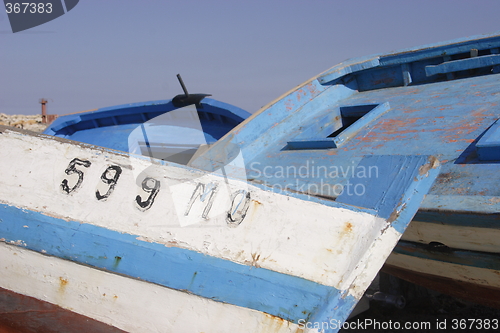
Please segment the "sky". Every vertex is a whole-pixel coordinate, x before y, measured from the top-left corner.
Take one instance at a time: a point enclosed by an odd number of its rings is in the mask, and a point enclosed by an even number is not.
[[[230,1],[190,0],[80,0],[76,7],[61,17],[23,32],[12,33],[6,12],[0,9],[0,114],[38,114],[40,110],[39,98],[48,99],[48,113],[60,115],[121,104],[171,98],[183,92],[175,75],[180,73],[190,93],[209,93],[215,99],[238,106],[252,113],[308,79],[347,59],[466,37],[500,31],[500,1],[496,0],[298,0],[234,0]]]

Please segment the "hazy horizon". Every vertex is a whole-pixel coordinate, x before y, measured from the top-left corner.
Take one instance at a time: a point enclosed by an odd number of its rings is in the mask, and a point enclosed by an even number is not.
[[[168,99],[183,92],[175,75],[181,73],[189,92],[212,94],[212,98],[238,106],[252,113],[304,81],[349,58],[358,57],[475,35],[493,33],[498,30],[497,15],[500,9],[500,1],[489,0],[477,1],[421,1],[417,2],[388,0],[370,1],[333,1],[321,0],[299,1],[187,1],[89,0],[80,2],[72,11],[50,22],[23,32],[12,34],[5,10],[0,13],[0,114],[36,114],[40,112],[39,98],[48,98],[48,113],[65,114],[115,105],[152,100]]]

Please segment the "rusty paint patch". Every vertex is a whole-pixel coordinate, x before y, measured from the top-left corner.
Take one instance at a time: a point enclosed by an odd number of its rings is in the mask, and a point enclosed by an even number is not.
[[[382,120],[374,124],[372,129],[365,136],[356,138],[358,140],[364,142],[372,142],[377,140],[388,141],[392,141],[398,139],[409,139],[414,136],[410,136],[409,134],[416,134],[424,131],[420,129],[414,129],[413,126],[416,122],[423,119],[422,117],[414,117],[412,118],[407,118],[401,119],[395,118]]]
[[[68,280],[63,278],[64,277],[59,277],[59,291],[60,293],[64,293],[69,282]]]
[[[262,333],[269,332],[276,332],[280,331],[284,328],[289,328],[291,324],[290,322],[279,317],[264,313],[266,317],[262,322],[263,329]],[[303,328],[298,327],[295,331],[291,332],[292,333],[300,333],[304,332]]]
[[[288,99],[289,100],[284,101],[286,102],[284,103],[287,111],[291,111],[294,107],[293,102]]]
[[[438,160],[435,156],[430,156],[427,163],[419,168],[419,175],[421,176],[428,173],[429,170],[437,168],[440,164]]]
[[[445,185],[451,182],[455,179],[459,178],[460,175],[455,172],[447,172],[443,173],[440,173],[436,179],[436,183],[439,184],[445,184]]]
[[[315,97],[317,95],[323,91],[318,90],[316,86],[311,81],[306,87],[311,95],[312,97],[311,99]]]
[[[339,232],[339,237],[341,238],[345,236],[347,236],[353,233],[354,226],[353,225],[350,220],[343,225],[341,230]]]
[[[301,102],[299,101],[303,98],[301,97],[305,97],[307,94],[303,89],[299,89],[297,92],[297,93],[296,97],[298,102]]]
[[[462,120],[455,125],[451,127],[447,128],[446,134],[442,137],[445,142],[454,143],[454,142],[463,141],[465,136],[469,135],[476,131],[480,130],[484,125],[480,122],[471,122],[469,117]],[[471,113],[472,119],[480,119],[486,116],[484,113],[486,110],[479,109]]]
[[[255,200],[251,200],[252,204],[248,211],[247,212],[247,216],[251,218],[249,219],[255,219],[255,214],[257,214],[259,207],[263,205],[260,201]]]

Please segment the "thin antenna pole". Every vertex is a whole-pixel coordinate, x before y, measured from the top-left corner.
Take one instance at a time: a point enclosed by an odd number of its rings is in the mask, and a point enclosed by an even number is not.
[[[177,77],[186,96],[187,97],[189,95],[187,90],[181,77],[180,74],[177,74]]]
[[[42,106],[41,108],[42,118],[42,123],[45,124],[48,122],[47,119],[46,105],[48,101],[45,99],[43,98],[39,101]]]

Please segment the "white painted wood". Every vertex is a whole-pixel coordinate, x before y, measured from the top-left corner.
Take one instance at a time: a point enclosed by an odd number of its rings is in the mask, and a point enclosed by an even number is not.
[[[52,216],[89,223],[121,232],[138,235],[141,239],[192,250],[247,265],[252,265],[300,277],[342,290],[348,289],[358,299],[379,269],[400,235],[389,227],[382,236],[379,231],[385,228],[386,222],[372,215],[301,200],[284,195],[265,191],[242,182],[231,180],[228,185],[224,178],[174,166],[153,165],[145,160],[135,160],[126,155],[60,142],[48,137],[42,138],[9,131],[2,133],[1,156],[17,156],[12,159],[1,159],[0,166],[2,181],[0,196],[4,203],[42,212]],[[200,218],[205,207],[198,201],[188,214],[197,214],[198,223],[189,222],[187,227],[181,227],[179,219],[185,211],[178,208],[181,203],[187,205],[198,182],[217,182],[219,191],[207,219]],[[248,189],[251,194],[251,200],[246,217],[239,226],[228,226],[225,219],[226,213],[231,205],[231,198],[226,191],[233,192],[241,188]],[[102,174],[110,164],[122,166],[123,172],[111,196],[107,200],[97,201],[95,195]],[[135,200],[136,195],[148,196],[136,183],[140,184],[145,175],[161,181],[161,189],[150,209],[145,211],[138,209]],[[63,172],[74,157],[92,162],[89,168],[77,166],[85,174],[81,187],[68,195],[61,190],[61,181],[66,178],[69,184],[75,184],[77,176],[68,176]],[[138,181],[133,176],[141,171]]]
[[[201,332],[210,333],[259,332],[263,333],[270,332],[286,333],[303,332],[298,325],[261,312],[210,300],[201,297],[94,269],[68,261],[44,255],[0,242],[0,263],[2,271],[0,275],[0,285],[12,291],[37,298],[63,307],[70,310],[129,332],[145,333],[166,332]]]

